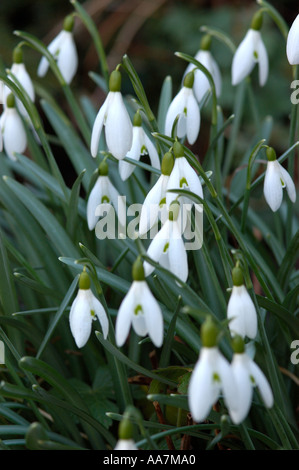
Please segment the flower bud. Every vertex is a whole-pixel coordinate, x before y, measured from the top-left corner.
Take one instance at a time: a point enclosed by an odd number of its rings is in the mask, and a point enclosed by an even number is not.
[[[240,286],[244,284],[243,274],[241,269],[239,266],[235,266],[232,271],[232,275],[233,285],[236,286]]]

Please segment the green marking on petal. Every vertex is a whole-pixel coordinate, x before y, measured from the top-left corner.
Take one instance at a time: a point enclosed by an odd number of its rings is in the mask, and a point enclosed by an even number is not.
[[[221,381],[219,375],[215,372],[214,371],[213,376],[212,378],[213,382],[217,382],[220,383]]]
[[[162,207],[166,202],[166,197],[164,197],[164,199],[163,197],[159,203],[159,207]]]
[[[148,151],[145,145],[144,144],[141,148],[140,154],[143,155],[148,154]]]
[[[285,183],[280,177],[280,181],[283,188],[285,187]]]
[[[256,61],[257,59],[258,61],[258,52],[256,51],[255,50],[253,54]]]
[[[139,304],[135,307],[134,312],[135,315],[142,314],[143,314],[143,310],[141,305]]]
[[[93,319],[95,320],[96,319],[96,315],[94,310],[90,310],[90,313]]]
[[[101,202],[102,203],[109,203],[110,202],[110,198],[109,200],[108,195],[107,197],[106,195],[102,197]]]
[[[169,243],[167,242],[164,247],[163,252],[166,253],[169,247]]]
[[[187,115],[187,109],[185,106],[183,112],[185,115],[186,117]]]
[[[250,377],[250,381],[251,381],[253,385],[257,385],[256,384],[254,377],[252,375],[248,376]]]
[[[184,185],[188,187],[188,185],[187,181],[185,177],[183,177],[180,181],[179,186],[180,184],[180,188],[183,188],[184,186]]]

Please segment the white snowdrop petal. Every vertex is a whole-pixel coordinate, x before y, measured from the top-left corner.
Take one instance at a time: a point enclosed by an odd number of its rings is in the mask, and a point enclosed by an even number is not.
[[[267,167],[264,182],[264,186],[263,190],[266,201],[272,210],[274,212],[278,210],[281,205],[283,197],[283,191],[281,182],[280,173],[279,169],[277,168],[276,161],[270,161],[267,163]]]
[[[193,94],[192,89],[191,92],[188,98],[187,105],[187,118],[186,127],[187,135],[187,139],[190,145],[194,144],[198,136],[200,128],[200,113],[198,104]]]
[[[148,232],[154,224],[158,219],[159,205],[161,201],[165,196],[162,191],[166,177],[167,181],[169,177],[165,175],[160,175],[157,181],[151,189],[147,195],[142,206],[139,224],[139,232],[140,236],[141,236]]]
[[[106,138],[107,146],[112,155],[119,160],[123,159],[130,150],[132,143],[132,124],[127,110],[120,92],[111,92],[112,98],[107,113],[105,134]]]
[[[26,134],[23,123],[15,108],[11,108],[6,110],[7,114],[5,121],[3,136],[4,149],[10,159],[15,160],[16,158],[14,154],[15,152],[20,153],[24,152],[27,146],[27,139]]]
[[[253,377],[256,384],[262,397],[264,403],[266,407],[270,408],[273,406],[274,400],[272,390],[266,377],[262,371],[256,363],[252,361],[250,361],[250,373],[252,377]]]
[[[60,32],[50,43],[47,48],[51,54],[55,57],[55,56],[57,52],[60,48],[63,41],[64,35],[64,31],[60,31]],[[37,74],[39,77],[43,77],[47,72],[49,65],[48,61],[45,56],[43,56],[40,62],[37,70]]]
[[[99,321],[101,326],[104,339],[106,339],[108,334],[109,328],[109,322],[104,308],[100,301],[93,295],[92,300],[92,305],[95,313]]]
[[[296,201],[296,188],[294,183],[291,177],[287,171],[283,166],[279,164],[281,176],[283,181],[284,181],[288,195],[291,201],[294,202]]]
[[[211,58],[212,74],[214,81],[216,92],[216,96],[219,97],[220,97],[222,89],[222,78],[219,66],[218,65],[214,58],[213,58],[211,54]]]
[[[255,33],[259,32],[249,29],[237,49],[234,55],[232,63],[232,84],[235,85],[239,84],[244,78],[250,74],[254,67],[256,62],[254,57],[254,53],[256,41]]]
[[[60,70],[62,75],[68,85],[72,80],[77,70],[78,66],[78,58],[77,51],[72,32],[65,31],[65,32],[57,60],[57,64]]]
[[[24,64],[20,63],[21,64],[13,64],[11,68],[11,71],[13,75],[15,75],[18,80],[27,93],[31,100],[34,101],[35,99],[35,92],[34,88],[33,83],[28,73]]]
[[[91,144],[90,149],[92,157],[96,158],[98,151],[99,143],[104,123],[106,117],[106,113],[109,106],[110,106],[111,94],[109,93],[106,98],[99,111],[98,112],[93,125],[91,137]]]
[[[201,422],[206,419],[210,411],[212,405],[211,396],[215,401],[215,395],[213,389],[213,370],[211,370],[211,362],[209,357],[211,353],[213,354],[212,348],[202,348],[200,354],[199,358],[195,366],[190,379],[188,390],[188,399],[190,411],[195,422]]]
[[[92,325],[92,321],[90,305],[88,299],[88,295],[87,291],[83,290],[79,290],[77,295],[76,302],[72,305],[69,318],[70,326],[71,331],[75,341],[78,348],[82,348],[87,342],[89,338],[91,331]]]
[[[298,14],[291,26],[289,33],[288,33],[286,49],[287,57],[290,64],[293,65],[299,64],[299,50],[298,46],[299,40],[299,16]]]
[[[248,363],[248,357],[244,354],[234,354],[231,366],[231,368],[234,378],[237,390],[238,400],[238,406],[231,410],[230,411],[230,415],[234,423],[237,424],[241,423],[247,416],[251,405],[253,392],[252,385],[249,374]]]
[[[167,111],[165,123],[165,131],[164,131],[166,135],[171,137],[172,133],[173,125],[178,115],[181,115],[184,111],[185,106],[186,108],[186,102],[185,87],[183,87],[174,98],[171,103]]]
[[[184,242],[180,234],[180,231],[176,222],[172,222],[173,228],[172,235],[169,240],[169,244],[168,255],[170,268],[171,272],[179,278],[182,282],[186,282],[188,277],[188,262],[187,253],[184,246]]]
[[[102,196],[102,192],[101,177],[98,177],[98,178],[93,188],[90,193],[87,203],[87,219],[89,230],[93,230],[97,222],[99,217],[97,216],[96,215],[96,210],[97,206],[101,203]]]
[[[267,80],[268,76],[269,67],[267,50],[266,49],[263,41],[260,37],[260,41],[258,42],[257,51],[258,55],[259,71],[259,80],[260,86],[264,86]]]
[[[132,321],[134,313],[135,299],[135,283],[133,282],[128,292],[124,298],[119,308],[117,315],[115,326],[115,337],[117,346],[120,347],[124,344],[128,336]]]
[[[161,256],[169,243],[169,220],[167,220],[160,230],[155,236],[149,246],[147,252],[147,256],[151,259],[156,262],[161,262]],[[150,263],[146,262],[144,264],[145,275],[146,277],[153,272],[155,268]]]
[[[155,146],[149,137],[144,133],[144,137],[145,145],[147,149],[151,164],[153,168],[159,169],[161,168],[159,156]]]
[[[135,443],[132,439],[119,439],[114,449],[115,450],[122,450],[127,451],[134,450],[138,450],[138,449]]]
[[[163,318],[161,309],[157,301],[154,297],[146,283],[143,288],[143,305],[145,316],[145,320],[149,336],[156,347],[161,347],[163,342],[163,336],[164,331],[163,322]]]
[[[221,386],[223,393],[225,403],[229,410],[233,410],[237,409],[239,402],[238,392],[237,392],[233,374],[229,362],[223,357],[218,350],[218,356],[217,361],[218,371],[220,378],[221,382]]]

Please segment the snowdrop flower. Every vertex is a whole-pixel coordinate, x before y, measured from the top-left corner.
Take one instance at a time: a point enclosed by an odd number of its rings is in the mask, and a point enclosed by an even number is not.
[[[133,282],[127,294],[121,304],[117,315],[115,329],[116,344],[120,347],[124,344],[129,333],[131,323],[137,335],[144,337],[148,334],[151,340],[156,347],[161,347],[163,340],[163,318],[161,309],[158,303],[152,294],[145,280],[144,270],[142,262],[138,257],[133,266],[132,272]]]
[[[221,73],[218,65],[212,55],[210,51],[211,43],[211,35],[205,35],[201,42],[200,49],[195,56],[195,60],[202,64],[210,73],[214,81],[216,92],[216,96],[219,97],[221,93],[222,83]],[[200,70],[196,68],[194,64],[190,63],[186,69],[185,74],[186,75],[193,70],[194,72],[194,81],[193,92],[199,104],[204,96],[211,89],[210,84],[208,79],[204,73]]]
[[[82,348],[88,342],[92,327],[92,321],[98,319],[101,325],[104,338],[107,338],[109,326],[108,319],[105,311],[102,305],[92,292],[90,288],[90,279],[88,274],[84,271],[80,274],[79,283],[79,288],[78,293],[72,304],[69,317],[69,321],[71,332],[78,348]]]
[[[201,327],[201,336],[202,346],[200,352],[199,358],[192,373],[188,389],[188,398],[190,411],[195,422],[202,422],[207,418],[212,407],[218,401],[221,391],[230,415],[233,410],[237,410],[238,403],[239,403],[233,374],[229,363],[220,352],[217,345],[218,329],[211,318],[208,317]]]
[[[163,220],[165,216],[165,211],[167,211],[166,198],[166,191],[169,179],[174,163],[174,158],[172,152],[166,152],[162,159],[161,170],[161,174],[157,181],[147,195],[143,203],[139,223],[139,236],[142,237],[146,233],[158,222],[159,218]]]
[[[131,121],[120,91],[121,87],[121,75],[118,70],[114,70],[110,75],[109,86],[109,92],[95,119],[92,131],[91,142],[91,154],[94,158],[97,156],[100,138],[104,125],[105,129],[105,137],[108,150],[116,159],[120,160],[124,158],[130,150],[132,146],[132,142],[133,134]]]
[[[26,132],[22,121],[15,106],[15,97],[11,92],[7,97],[6,102],[6,106],[1,116],[0,121],[0,128],[3,139],[3,143],[4,149],[9,158],[16,161],[15,153],[23,153],[27,146],[27,141]]]
[[[65,19],[62,31],[54,38],[48,46],[48,50],[54,57],[57,62],[57,65],[66,83],[70,84],[78,68],[78,57],[73,35],[74,19],[72,15],[68,15]],[[42,57],[38,67],[37,74],[40,77],[45,76],[49,67],[49,63],[46,57]]]
[[[264,86],[268,77],[268,57],[266,49],[262,39],[260,30],[262,25],[262,12],[257,12],[252,21],[251,27],[238,47],[234,55],[232,63],[232,84],[237,85],[246,77],[251,73],[256,63],[259,65],[259,82],[260,86]]]
[[[134,117],[133,122],[132,147],[126,156],[136,161],[139,161],[141,155],[149,155],[150,160],[153,167],[160,170],[160,162],[158,154],[156,148],[152,142],[146,134],[142,127],[142,120],[139,111],[137,111]],[[119,166],[119,171],[121,179],[124,181],[129,178],[135,169],[135,165],[120,159]]]
[[[166,114],[165,127],[165,134],[168,136],[172,136],[174,124],[176,123],[176,130],[175,132],[178,138],[182,138],[186,136],[189,144],[193,145],[198,136],[200,128],[200,112],[199,107],[193,92],[194,76],[193,70],[186,75],[183,86],[171,103]]]
[[[271,408],[274,403],[273,394],[268,381],[264,374],[257,364],[248,355],[245,350],[244,342],[241,337],[234,337],[233,344],[234,353],[231,365],[231,367],[234,378],[239,399],[239,406],[235,409],[231,410],[231,417],[234,423],[237,424],[241,423],[247,416],[251,405],[254,387],[258,388],[263,401],[267,408]]]
[[[299,14],[298,14],[293,23],[289,31],[287,39],[286,51],[288,60],[291,65],[295,65],[299,64],[299,50],[298,46],[299,40]]]
[[[114,449],[115,450],[124,450],[126,451],[139,450],[136,445],[133,439],[133,429],[131,421],[127,418],[123,418],[121,422],[120,423],[118,431],[118,436],[119,438]]]
[[[89,230],[93,230],[97,223],[101,214],[101,205],[105,205],[105,210],[109,210],[113,207],[118,216],[120,225],[124,228],[125,224],[126,207],[125,202],[109,179],[108,173],[109,169],[105,160],[99,165],[98,172],[98,177],[94,186],[90,193],[87,203],[87,219]]]
[[[182,236],[183,230],[183,221],[181,216],[180,205],[178,201],[174,201],[169,207],[169,214],[167,219],[160,230],[155,236],[148,247],[147,256],[154,261],[159,263],[162,267],[169,270],[183,282],[186,282],[188,275],[188,262],[187,255]],[[154,271],[155,267],[145,261],[144,267],[146,276],[149,276]]]
[[[268,147],[266,151],[267,156],[268,160],[266,172],[264,182],[264,186],[263,190],[266,201],[274,213],[276,211],[280,208],[283,198],[283,188],[286,188],[288,195],[293,204],[296,200],[296,189],[293,181],[290,175],[276,159],[276,154],[273,148]]]
[[[35,99],[35,92],[34,88],[33,83],[29,75],[23,62],[23,55],[21,47],[16,47],[13,52],[13,63],[10,71],[12,73],[28,95],[33,103]],[[29,117],[27,111],[24,106],[22,102],[16,97],[16,104],[18,109],[24,118],[29,121]],[[5,106],[7,97],[11,92],[9,87],[5,86],[3,90],[3,101]],[[9,78],[14,82],[14,77]]]
[[[236,266],[232,271],[233,287],[227,309],[227,317],[230,319],[229,326],[232,336],[239,335],[244,338],[246,336],[251,339],[255,338],[257,334],[257,313],[253,301],[248,293],[244,284],[242,271],[240,267]]]
[[[203,192],[201,183],[199,177],[195,171],[191,166],[184,155],[184,149],[182,145],[177,141],[173,144],[173,150],[175,157],[175,161],[174,166],[169,179],[167,187],[167,191],[176,189],[180,189],[189,190],[203,199]],[[177,198],[178,194],[174,192],[167,192],[166,199],[167,205],[169,206],[171,202]],[[183,204],[188,204],[188,200],[192,202],[187,196],[179,196],[183,202]],[[199,209],[199,203],[195,206]],[[186,206],[187,210],[189,208]]]

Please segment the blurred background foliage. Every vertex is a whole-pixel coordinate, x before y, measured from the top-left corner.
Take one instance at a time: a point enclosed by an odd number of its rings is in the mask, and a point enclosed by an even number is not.
[[[173,80],[173,95],[178,91],[186,63],[173,55],[176,50],[193,55],[198,51],[202,34],[199,27],[206,26],[219,29],[229,35],[236,46],[242,40],[250,24],[252,16],[257,9],[255,1],[197,0],[89,0],[82,3],[98,27],[107,55],[110,71],[120,62],[124,53],[128,54],[141,79],[153,110],[156,112],[161,88],[164,78],[169,74]],[[291,107],[290,96],[291,69],[287,61],[285,51],[285,42],[273,21],[266,14],[262,31],[270,62],[270,75],[265,88],[259,88],[257,80],[257,67],[252,75],[252,84],[261,121],[269,114],[273,119],[273,131],[271,137],[271,145],[276,148],[278,155],[287,149],[289,117]],[[4,66],[10,66],[12,51],[18,40],[12,31],[19,29],[35,35],[46,44],[60,31],[65,16],[74,10],[68,0],[0,0],[0,56]],[[88,74],[91,70],[100,73],[98,58],[89,34],[82,23],[77,19],[75,26],[75,38],[80,59],[80,67],[72,85],[78,95],[88,95],[97,110],[104,98],[103,92],[97,87]],[[220,66],[223,77],[223,91],[220,101],[225,119],[232,115],[235,90],[232,86],[230,73],[232,54],[225,45],[214,38],[212,45],[212,52]],[[40,58],[34,50],[24,48],[24,61],[33,79],[56,98],[63,100],[57,82],[50,71],[44,79],[38,79],[36,75],[37,66]],[[247,150],[254,130],[249,126],[254,124],[249,112],[244,114],[238,141],[240,155]],[[208,144],[209,134],[209,106],[203,110],[202,125],[199,140],[193,150],[201,158],[204,154]],[[272,5],[276,7],[290,26],[297,13],[298,3],[292,0],[284,2],[273,0]],[[124,79],[123,91],[129,93],[133,91],[128,79]],[[236,166],[241,158],[236,157]]]

